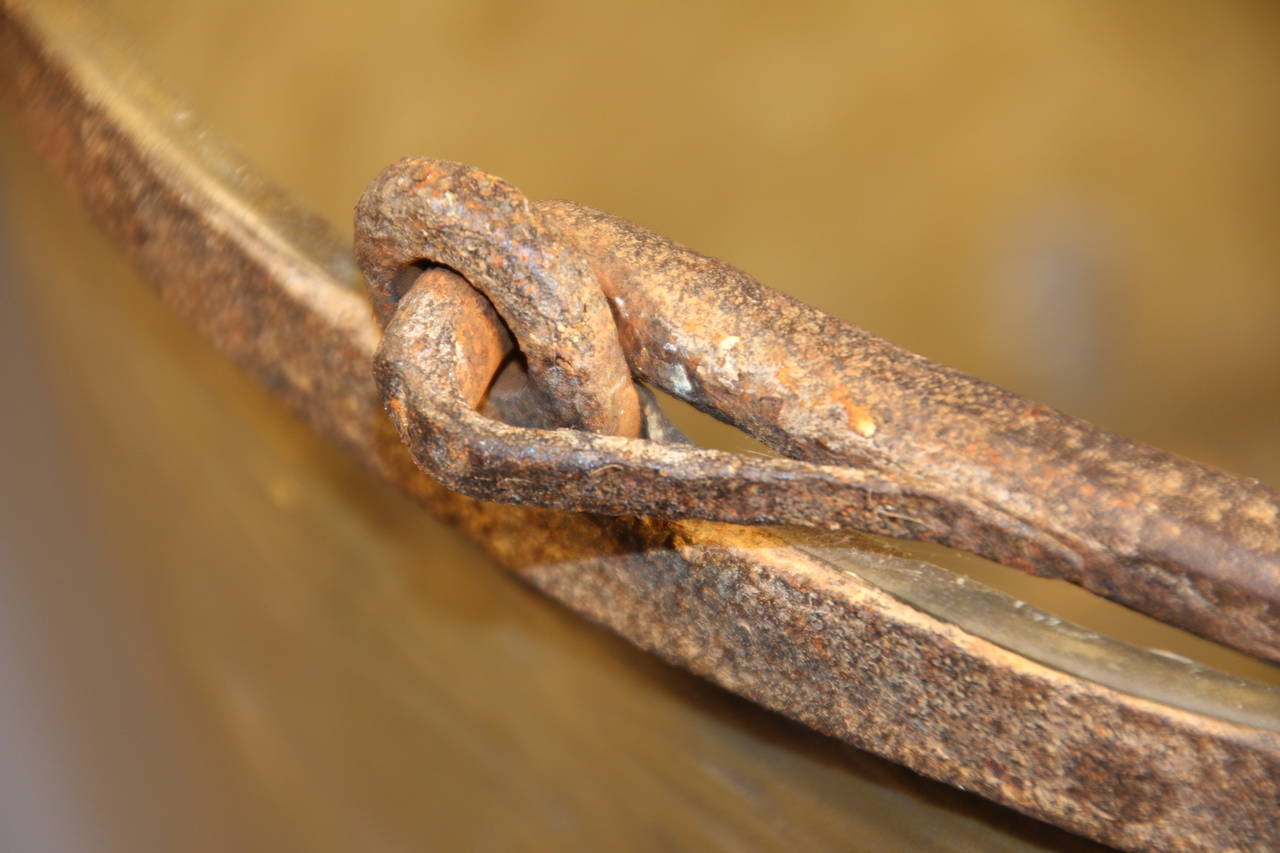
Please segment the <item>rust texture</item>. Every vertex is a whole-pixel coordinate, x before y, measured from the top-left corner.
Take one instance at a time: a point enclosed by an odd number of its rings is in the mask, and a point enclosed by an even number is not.
[[[613,306],[618,330],[590,331],[621,342],[636,377],[741,428],[791,459],[765,460],[702,449],[504,425],[474,414],[475,403],[452,393],[455,353],[448,335],[434,337],[430,353],[421,346],[425,327],[446,322],[434,308],[395,318],[378,364],[382,385],[416,461],[452,488],[483,499],[616,514],[844,528],[943,543],[1043,576],[1063,578],[1149,615],[1272,660],[1280,660],[1280,495],[1255,480],[1237,477],[1132,441],[924,358],[760,284],[747,274],[624,220],[568,202],[518,203],[509,184],[457,163],[410,157],[390,167],[368,188],[356,211],[356,251],[384,320],[412,264],[440,263],[471,273],[437,248],[465,232],[470,256],[541,258],[551,249],[528,250],[530,216],[561,262],[575,249]],[[560,316],[581,310],[549,289],[532,293],[522,277],[495,281],[488,266],[483,284],[529,359],[546,360],[503,302],[512,291]],[[610,404],[616,391],[611,385],[565,427]],[[575,355],[558,346],[551,355],[557,363],[575,363]],[[501,225],[512,210],[518,211],[514,238]],[[593,344],[581,363],[591,365],[601,344]],[[491,203],[493,185],[502,187],[501,202]]]
[[[634,436],[639,431],[639,402],[607,304],[584,257],[557,239],[517,189],[495,176],[446,161],[420,159],[387,177],[395,187],[384,207],[373,203],[362,208],[362,222],[385,238],[385,244],[360,243],[357,256],[370,279],[381,284],[374,289],[374,311],[385,324],[404,285],[402,257],[410,255],[458,270],[491,299],[524,347],[530,370],[547,406],[567,426],[578,426],[598,432]],[[396,223],[411,221],[410,203],[435,225],[429,229],[396,228]]]
[[[57,4],[28,5],[0,0],[0,91],[38,150],[169,304],[230,358],[242,365],[322,433],[483,546],[519,577],[658,655],[823,732],[1070,830],[1123,848],[1177,850],[1280,848],[1280,722],[1267,693],[1260,722],[1191,710],[1051,667],[924,612],[764,530],[712,522],[645,520],[487,503],[451,492],[418,470],[385,415],[370,369],[380,332],[341,240],[270,187],[149,85],[109,43]],[[482,378],[510,345],[491,308],[451,273],[437,271],[412,291],[401,312],[421,297],[478,331],[456,376],[461,400],[471,407]],[[689,364],[700,394],[712,394],[710,365]],[[884,411],[870,406],[878,442],[895,429]],[[1182,672],[1184,666],[1152,655],[1148,666]]]

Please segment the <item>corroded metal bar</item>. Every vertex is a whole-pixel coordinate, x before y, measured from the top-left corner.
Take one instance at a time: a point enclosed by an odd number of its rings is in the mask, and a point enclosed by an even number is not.
[[[418,472],[388,423],[369,371],[379,333],[345,247],[320,222],[300,211],[153,89],[78,11],[53,2],[30,6],[6,0],[0,6],[0,89],[37,147],[169,303],[232,359],[242,364],[319,430],[479,543],[518,576],[646,649],[830,735],[1082,834],[1131,849],[1274,849],[1280,842],[1274,807],[1280,792],[1280,701],[1274,691],[1048,623],[993,592],[979,597],[921,564],[824,542],[793,545],[770,532],[706,522],[651,522],[481,503],[448,491]]]
[[[598,356],[620,337],[635,374],[663,390],[736,425],[792,459],[764,459],[689,447],[501,425],[445,404],[452,396],[415,393],[423,408],[405,410],[402,432],[420,465],[459,491],[478,498],[611,514],[813,526],[940,542],[1040,575],[1065,579],[1149,615],[1272,660],[1280,660],[1280,496],[1266,486],[1106,432],[1096,426],[916,355],[761,284],[745,273],[624,220],[568,202],[531,203],[509,183],[470,166],[427,158],[407,158],[386,169],[367,189],[356,212],[356,253],[384,323],[397,297],[402,272],[426,261],[454,267],[491,297],[529,359],[555,364],[556,374],[599,376],[594,392],[566,398],[543,380],[543,391],[578,414],[554,425],[581,424],[591,413],[618,409],[616,372]],[[439,370],[412,356],[417,370],[388,369],[401,398],[414,383],[440,389]],[[565,331],[553,342],[525,332],[527,316],[552,317]],[[618,328],[584,321],[604,293],[613,302]],[[567,269],[595,271],[596,279],[549,282],[548,259]]]

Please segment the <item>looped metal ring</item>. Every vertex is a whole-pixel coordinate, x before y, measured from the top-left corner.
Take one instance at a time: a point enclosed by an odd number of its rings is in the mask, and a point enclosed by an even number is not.
[[[639,433],[639,404],[627,364],[618,341],[611,313],[589,264],[544,224],[521,192],[502,179],[462,164],[425,158],[409,158],[392,165],[364,195],[357,208],[362,238],[356,245],[357,258],[371,286],[375,311],[385,327],[406,283],[405,272],[413,264],[425,262],[455,269],[491,300],[520,343],[532,374],[548,404],[563,424],[604,433],[633,436]]]

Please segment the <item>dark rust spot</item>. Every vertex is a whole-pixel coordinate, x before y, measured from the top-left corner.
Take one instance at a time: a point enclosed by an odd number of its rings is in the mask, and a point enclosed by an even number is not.
[[[1068,794],[1095,811],[1104,819],[1127,823],[1148,823],[1165,814],[1171,788],[1180,782],[1163,778],[1151,768],[1145,756],[1125,744],[1105,739],[1090,746],[1090,750],[1074,753],[1067,763],[1066,772],[1070,781],[1066,789]]]

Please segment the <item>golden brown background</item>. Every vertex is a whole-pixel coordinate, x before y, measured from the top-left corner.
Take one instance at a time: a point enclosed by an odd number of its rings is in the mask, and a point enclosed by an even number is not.
[[[808,732],[646,657],[512,582],[474,549],[322,444],[159,306],[35,161],[8,121],[0,121],[4,200],[0,212],[0,413],[0,711],[0,837],[94,850],[609,849],[1083,849],[1086,844]],[[506,177],[536,197],[569,197],[626,216],[749,270],[766,282],[923,353],[1152,443],[1280,484],[1280,7],[1264,2],[686,3],[388,3],[107,0],[104,13],[152,70],[263,169],[345,230],[360,190],[386,163],[413,152],[464,160]],[[999,581],[1073,618],[1111,620],[1105,607],[1000,574]],[[1214,651],[1134,622],[1129,636],[1219,661]],[[1238,671],[1275,681],[1274,669],[1228,660]],[[733,445],[733,436],[697,427],[704,440]]]

